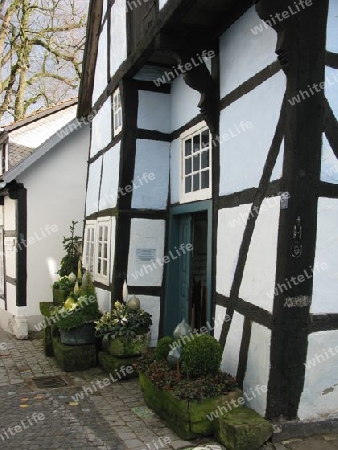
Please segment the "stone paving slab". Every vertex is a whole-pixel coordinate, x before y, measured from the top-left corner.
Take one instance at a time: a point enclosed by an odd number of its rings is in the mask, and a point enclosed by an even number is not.
[[[182,440],[174,433],[150,410],[146,406],[137,380],[111,382],[109,386],[104,387],[102,381],[108,377],[99,367],[78,373],[64,374],[57,365],[54,358],[46,357],[43,352],[42,342],[38,340],[19,341],[0,330],[0,344],[6,344],[6,350],[0,345],[0,448],[6,450],[16,449],[31,450],[75,450],[79,449],[116,450],[178,450],[184,448],[192,448],[211,440],[204,440],[191,442]],[[265,445],[261,450],[338,450],[338,434]],[[58,376],[62,376],[71,381],[70,385],[62,388],[37,390],[31,380],[35,377]]]

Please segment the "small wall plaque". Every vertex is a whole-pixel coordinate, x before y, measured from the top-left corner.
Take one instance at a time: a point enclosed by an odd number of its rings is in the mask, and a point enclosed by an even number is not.
[[[141,264],[148,263],[156,260],[156,249],[136,249],[136,263]]]

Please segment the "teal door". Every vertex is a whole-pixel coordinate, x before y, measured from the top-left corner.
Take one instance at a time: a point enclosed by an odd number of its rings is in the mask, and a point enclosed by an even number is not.
[[[186,249],[186,245],[192,243],[192,216],[190,215],[179,216],[178,223],[178,240],[177,253],[179,253],[178,262],[178,311],[179,315],[178,322],[184,319],[188,324],[190,321],[190,278],[191,256],[191,252],[185,251],[185,253],[179,249],[181,246]]]
[[[167,268],[168,272],[168,279],[165,309],[164,335],[172,335],[173,331],[179,322],[185,318],[186,322],[189,323],[190,283],[191,251],[182,251],[182,246],[185,250],[187,244],[191,244],[192,234],[192,218],[191,214],[185,214],[172,217],[170,223],[169,249],[170,261]]]

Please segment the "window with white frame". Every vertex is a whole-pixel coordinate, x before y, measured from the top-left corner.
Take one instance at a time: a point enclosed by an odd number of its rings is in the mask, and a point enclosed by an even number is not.
[[[182,148],[182,178],[181,197],[183,201],[189,201],[200,200],[210,198],[211,194],[211,134],[209,128],[203,123],[189,130],[181,136]]]
[[[87,221],[85,229],[84,243],[83,250],[83,264],[86,270],[88,270],[94,278],[95,260],[95,231],[96,221]]]
[[[86,221],[84,244],[83,263],[85,268],[89,271],[95,280],[108,285],[110,281],[110,262],[111,253],[110,249],[111,245],[111,217],[98,218],[97,221]]]
[[[113,94],[113,120],[114,136],[118,135],[121,132],[122,128],[122,106],[121,99],[120,90],[118,87]]]

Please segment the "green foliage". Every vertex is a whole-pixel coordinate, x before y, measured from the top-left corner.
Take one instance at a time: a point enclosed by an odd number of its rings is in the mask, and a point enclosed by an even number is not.
[[[144,333],[152,324],[151,315],[142,309],[134,310],[129,309],[126,305],[119,302],[115,302],[115,308],[103,315],[100,320],[96,322],[96,328],[97,336],[102,337],[105,342],[110,338],[114,339],[120,336],[127,336],[134,337],[142,330]]]
[[[98,320],[102,315],[99,310],[97,298],[94,285],[90,282],[85,290],[80,290],[79,295],[72,294],[72,297],[75,301],[73,305],[67,308],[64,305],[60,307],[54,307],[52,311],[52,315],[54,318],[54,322],[57,327],[62,330],[69,330],[82,325],[87,322]]]
[[[61,267],[58,272],[61,277],[68,276],[72,272],[77,275],[78,267],[78,262],[81,255],[79,252],[79,245],[81,238],[80,236],[74,236],[75,231],[75,227],[78,222],[72,221],[72,225],[70,227],[70,237],[64,237],[62,242],[66,254],[61,261]]]
[[[222,356],[222,350],[220,344],[216,339],[209,335],[199,335],[185,345],[183,346],[181,359],[182,365],[182,372],[187,374],[193,377],[204,376],[209,374],[213,375],[217,373],[220,367]]]
[[[185,377],[177,377],[177,373],[176,369],[171,369],[165,361],[154,361],[153,355],[149,353],[137,360],[135,367],[137,371],[144,374],[148,377],[158,390],[170,392],[175,398],[189,400],[201,400],[216,397],[220,395],[224,395],[238,387],[234,378],[230,375],[219,371],[213,374],[209,374],[192,379]]]
[[[157,361],[163,360],[167,360],[167,358],[168,354],[171,349],[171,345],[172,345],[174,341],[172,337],[168,336],[166,336],[158,340],[157,346],[154,351],[154,359]]]
[[[55,289],[57,289],[68,292],[66,293],[68,294],[74,290],[75,282],[71,282],[68,277],[69,276],[62,276],[58,280],[54,282],[53,287]],[[59,273],[61,270],[60,268],[60,270]]]

